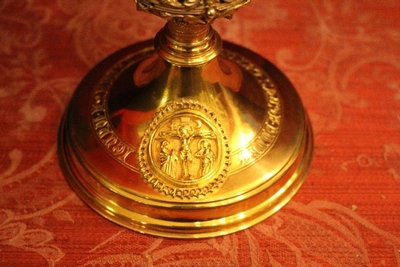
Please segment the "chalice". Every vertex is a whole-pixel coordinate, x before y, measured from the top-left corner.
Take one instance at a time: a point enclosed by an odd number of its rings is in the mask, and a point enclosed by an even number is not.
[[[152,40],[137,43],[116,52],[97,64],[80,83],[71,100],[60,126],[58,147],[61,166],[70,185],[81,199],[95,211],[113,222],[141,233],[172,238],[201,238],[219,236],[245,229],[269,217],[285,205],[300,188],[310,164],[312,153],[312,131],[300,99],[293,86],[283,73],[266,59],[241,46],[223,41],[210,24],[220,18],[231,18],[237,9],[247,4],[251,0],[135,0],[139,9],[164,18],[167,22]]]

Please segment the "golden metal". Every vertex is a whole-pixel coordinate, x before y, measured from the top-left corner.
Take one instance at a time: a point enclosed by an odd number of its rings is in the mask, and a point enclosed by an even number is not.
[[[230,17],[235,10],[250,1],[230,0],[210,1],[202,0],[137,0],[137,7],[168,19],[166,26],[157,35],[154,41],[138,43],[116,52],[95,66],[82,81],[72,98],[60,127],[59,152],[61,165],[71,186],[86,203],[103,216],[123,226],[143,233],[174,238],[199,238],[223,235],[247,228],[269,217],[289,201],[302,184],[311,160],[312,148],[311,128],[299,97],[288,79],[272,64],[258,55],[242,47],[226,42],[223,50],[221,40],[209,23],[220,17]]]

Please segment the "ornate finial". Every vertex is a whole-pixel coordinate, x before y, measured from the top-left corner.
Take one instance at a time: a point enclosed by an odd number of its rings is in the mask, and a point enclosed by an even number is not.
[[[149,12],[168,20],[174,19],[182,22],[195,23],[199,23],[203,24],[212,22],[220,17],[231,18],[235,11],[242,6],[250,2],[250,0],[134,0],[137,4],[138,9]]]

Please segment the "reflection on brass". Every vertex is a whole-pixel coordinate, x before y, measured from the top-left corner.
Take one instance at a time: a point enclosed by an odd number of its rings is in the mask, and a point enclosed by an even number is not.
[[[219,17],[229,17],[240,7],[250,1],[238,0],[136,0],[138,8],[169,20],[153,41],[137,43],[117,52],[95,66],[82,81],[72,98],[60,127],[59,146],[60,163],[71,186],[86,203],[101,215],[118,224],[142,233],[175,238],[199,238],[223,235],[247,228],[271,216],[292,198],[302,184],[311,160],[312,136],[310,125],[298,95],[286,77],[268,61],[245,48],[226,42],[222,50],[222,40],[209,24]]]

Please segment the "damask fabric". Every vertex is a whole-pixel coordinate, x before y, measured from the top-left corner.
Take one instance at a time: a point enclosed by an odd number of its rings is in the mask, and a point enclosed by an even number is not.
[[[315,145],[313,162],[305,183],[291,202],[275,215],[250,229],[223,237],[195,240],[176,240],[147,236],[127,230],[104,219],[81,202],[69,187],[58,164],[56,148],[58,126],[69,99],[83,76],[99,61],[111,53],[127,45],[152,37],[164,24],[163,20],[137,10],[133,1],[62,0],[52,1],[28,0],[1,0],[0,6],[0,266],[358,266],[400,266],[400,16],[400,2],[396,0],[377,1],[335,0],[313,1],[254,0],[246,7],[239,10],[231,21],[221,20],[214,25],[223,38],[251,49],[272,61],[289,77],[299,92],[313,125]]]

